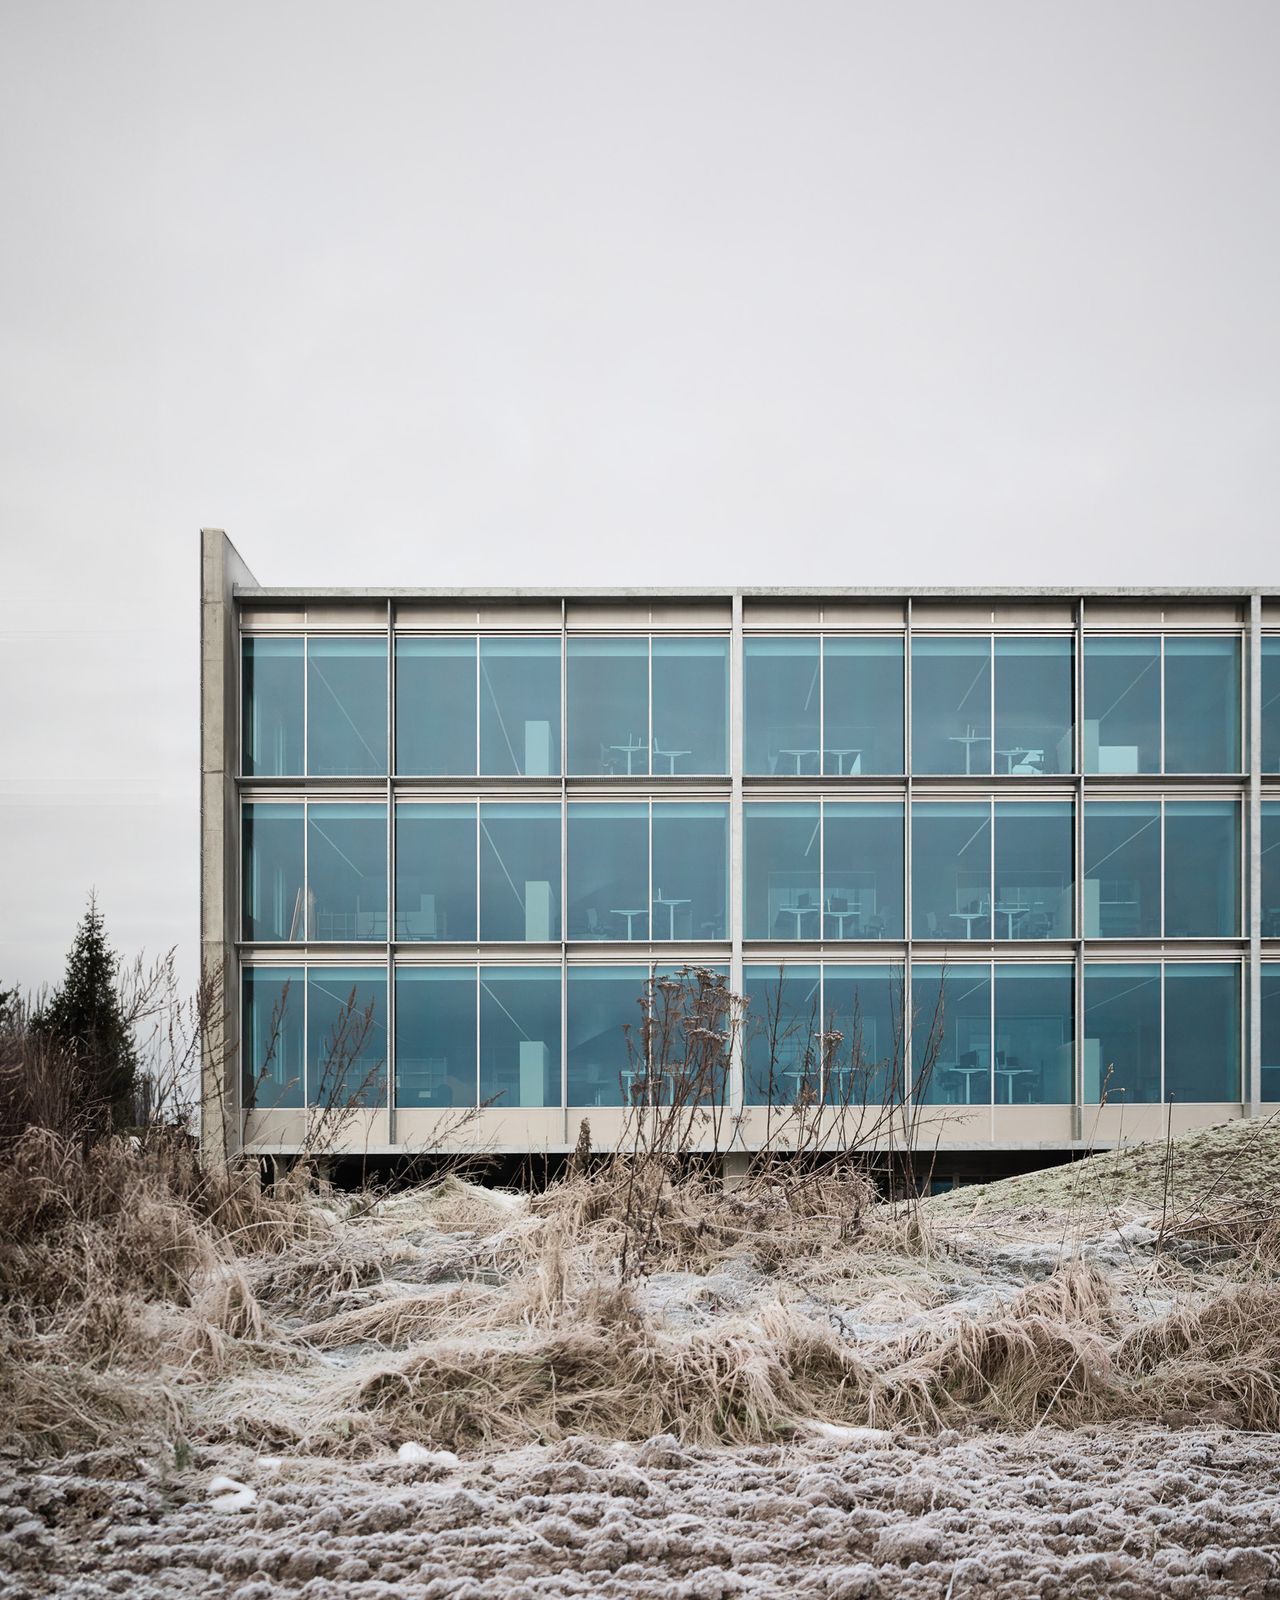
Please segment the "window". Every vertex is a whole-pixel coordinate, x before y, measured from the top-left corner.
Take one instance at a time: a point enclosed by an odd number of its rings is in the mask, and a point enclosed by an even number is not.
[[[470,802],[462,804],[397,804],[396,809],[396,939],[403,940],[444,941],[473,941],[476,937],[476,806]]]
[[[402,637],[396,640],[396,770],[403,775],[442,776],[475,774],[477,769],[476,730],[476,641],[474,637]]]
[[[898,774],[904,770],[904,651],[901,637],[827,635],[823,641],[823,772],[828,775]]]
[[[1167,801],[1165,805],[1165,932],[1167,937],[1231,937],[1239,932],[1239,891],[1240,869],[1239,810],[1234,801]]]
[[[302,967],[247,967],[243,974],[242,1103],[245,1109],[263,1111],[301,1108],[304,1103],[304,1052],[305,976]]]
[[[1073,729],[1072,640],[1066,636],[995,637],[995,752],[996,772],[1013,776],[1037,776],[1074,771]]]
[[[719,636],[654,636],[652,642],[652,770],[655,776],[716,775],[727,773],[728,639]]]
[[[1240,1098],[1240,968],[1234,963],[1165,964],[1165,1098],[1178,1102],[1238,1102]]]
[[[487,942],[548,942],[560,940],[561,810],[559,804],[480,804],[480,938]]]
[[[1086,801],[1084,808],[1084,836],[1083,931],[1085,938],[1158,938],[1162,924],[1161,899],[1161,802],[1134,802]]]
[[[1082,1100],[1087,1104],[1157,1103],[1161,1097],[1161,974],[1157,963],[1129,964],[1089,963],[1085,965]]]
[[[642,1009],[649,977],[647,966],[569,968],[567,976],[568,1055],[568,1103],[575,1107],[622,1105],[638,1075],[643,1075],[643,1064],[637,1053],[641,1048]]]
[[[1071,938],[1073,930],[1073,808],[1071,802],[995,802],[995,937],[1023,940]]]
[[[561,1105],[561,972],[559,967],[480,967],[480,1103],[499,1108],[557,1106]]]
[[[1261,969],[1262,1050],[1261,1067],[1261,1100],[1270,1103],[1280,1102],[1280,964],[1264,964]]]
[[[957,637],[916,635],[912,643],[912,761],[915,772],[945,774],[989,774],[992,770],[991,712],[991,641],[989,636]]]
[[[1165,641],[1165,771],[1173,773],[1234,773],[1240,771],[1240,639],[1222,636],[1167,635]]]
[[[748,939],[816,939],[821,936],[820,851],[820,812],[818,802],[749,803],[744,806],[744,936]]]
[[[754,636],[744,641],[744,771],[751,775],[813,775],[819,772],[820,723],[820,645],[817,635],[792,637]]]
[[[542,777],[560,774],[560,641],[558,637],[493,637],[480,640],[480,771],[484,775]]]
[[[386,940],[387,936],[387,814],[385,804],[309,803],[308,808],[308,938],[324,941]]]
[[[823,814],[823,936],[828,939],[902,938],[904,933],[904,807],[897,801],[826,802]]]
[[[644,636],[581,636],[568,639],[566,667],[567,699],[567,771],[571,774],[645,775],[649,770],[648,638]]]
[[[852,966],[828,964],[823,966],[823,1030],[828,1039],[824,1048],[824,1099],[833,1105],[874,1114],[881,1108],[901,1104],[905,1093],[905,1078],[902,969],[869,965]]]
[[[1280,938],[1280,801],[1263,801],[1261,809],[1261,934],[1263,938]]]
[[[921,802],[913,806],[912,903],[912,935],[918,939],[963,940],[991,938],[991,825],[989,801],[961,803]]]
[[[752,966],[744,967],[744,988],[749,999],[743,1045],[744,1104],[751,1106],[793,1107],[802,1099],[816,1104],[822,1096],[821,1032],[822,1028],[820,970],[816,964],[784,967]]]
[[[1085,773],[1155,773],[1161,769],[1161,680],[1160,639],[1142,636],[1086,636],[1084,643],[1083,761]]]
[[[304,771],[304,667],[305,645],[303,638],[245,637],[242,646],[242,770],[246,776],[298,775]]]
[[[387,771],[387,672],[385,637],[310,637],[307,648],[307,726],[308,772],[313,775],[384,775]]]
[[[243,808],[242,841],[243,891],[243,937],[248,941],[297,941],[305,938],[304,865],[305,832],[304,807],[301,803],[246,803]]]
[[[387,1081],[386,970],[357,967],[311,968],[307,978],[307,1084],[309,1105],[330,1109],[354,1106],[374,1108],[386,1105]]]
[[[923,965],[912,968],[912,1041],[913,1093],[923,1104],[963,1106],[992,1103],[991,1003],[992,994],[990,965],[960,965],[949,966]]]
[[[395,975],[396,1105],[403,1108],[473,1106],[477,1103],[476,969],[400,967]]]
[[[724,940],[728,934],[728,807],[721,803],[658,803],[652,806],[652,937],[656,940]]]
[[[1065,962],[1033,965],[996,964],[995,971],[995,1100],[997,1104],[1070,1104],[1074,1097],[1073,1041],[1074,1037],[1073,967]]]
[[[1280,773],[1280,635],[1266,635],[1261,640],[1261,682],[1262,770],[1267,773]]]
[[[648,940],[649,934],[649,891],[648,806],[646,802],[569,804],[568,810],[568,936],[572,939]]]

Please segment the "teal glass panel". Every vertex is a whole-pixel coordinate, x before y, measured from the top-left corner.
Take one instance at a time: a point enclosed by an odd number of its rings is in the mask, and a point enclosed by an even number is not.
[[[480,1102],[503,1109],[514,1107],[553,1107],[561,1105],[561,968],[557,967],[480,967]]]
[[[913,966],[912,987],[912,1077],[914,1097],[924,1104],[965,1106],[992,1103],[991,997],[991,971],[987,965]]]
[[[1084,643],[1082,748],[1085,773],[1152,773],[1160,771],[1161,668],[1159,639],[1142,636],[1102,636],[1086,636]]]
[[[915,772],[941,774],[989,774],[992,770],[990,637],[916,636],[912,640],[912,763]]]
[[[643,1079],[643,1016],[649,972],[645,966],[617,967],[569,968],[567,975],[567,1048],[568,1102],[571,1107],[623,1105],[638,1077]]]
[[[1280,938],[1280,802],[1264,802],[1261,807],[1261,931],[1262,938]]]
[[[1235,773],[1240,771],[1240,639],[1220,636],[1167,635],[1165,641],[1165,771],[1173,773]]]
[[[400,775],[425,776],[472,775],[477,772],[476,685],[476,641],[474,637],[404,637],[397,639],[395,649],[396,677],[396,770]]]
[[[1159,802],[1085,801],[1084,809],[1083,935],[1087,938],[1159,938],[1161,927],[1161,839]]]
[[[309,1105],[336,1110],[352,1105],[375,1109],[386,1105],[388,1052],[385,968],[349,967],[310,968],[307,976],[307,1084]]]
[[[242,646],[242,769],[245,775],[260,776],[300,775],[304,769],[304,675],[305,644],[302,638],[245,637]]]
[[[820,723],[820,645],[817,635],[792,637],[752,636],[744,641],[744,771],[749,774],[786,776],[813,775],[819,771]]]
[[[1240,860],[1239,807],[1234,801],[1167,801],[1165,809],[1165,932],[1167,937],[1230,937],[1238,934],[1240,918]]]
[[[749,1002],[743,1041],[744,1104],[752,1106],[795,1107],[798,1101],[817,1104],[822,1094],[822,1018],[820,972],[818,965],[788,966],[782,969],[762,965],[744,967],[744,989]]]
[[[403,1108],[473,1106],[477,1103],[477,996],[475,968],[400,968],[395,975],[396,1105]]]
[[[570,803],[567,821],[567,918],[569,939],[647,940],[649,936],[649,879],[648,806],[644,803]]]
[[[1073,871],[1074,844],[1073,807],[1070,801],[1058,802],[997,802],[995,809],[995,937],[999,939],[1062,939],[1072,937],[1074,894]]]
[[[476,937],[477,866],[476,809],[474,802],[458,804],[427,804],[405,803],[396,806],[396,938],[400,940],[473,941]]]
[[[312,775],[385,775],[387,771],[387,661],[385,637],[310,637],[307,652],[308,682],[307,726],[308,772]]]
[[[299,1108],[304,1104],[305,978],[302,967],[248,967],[243,970],[242,1102],[245,1109],[264,1111]]]
[[[825,1054],[824,1068],[825,1098],[830,1104],[872,1114],[902,1103],[905,1095],[905,1073],[902,969],[877,965],[846,966],[827,963],[823,969]]]
[[[560,774],[560,637],[494,637],[480,638],[480,771],[484,775],[542,777]]]
[[[744,808],[744,936],[748,939],[817,939],[821,937],[820,850],[820,808],[817,802],[747,803]]]
[[[681,964],[657,965],[648,993],[648,1014],[651,1021],[649,1095],[654,1102],[665,1105],[676,1103],[682,1106],[726,1104],[729,1096],[732,1023],[728,973],[722,969]]]
[[[1179,1103],[1196,1102],[1220,1103],[1240,1101],[1240,966],[1235,963],[1165,964],[1165,1098]]]
[[[387,940],[387,809],[385,804],[343,803],[311,803],[308,808],[308,910],[309,938],[322,941]]]
[[[679,776],[689,774],[723,775],[728,772],[728,716],[729,640],[721,636],[654,636],[652,643],[652,769],[655,775]]]
[[[990,808],[986,802],[917,802],[912,809],[912,930],[915,939],[963,940],[991,938],[991,843]]]
[[[728,806],[722,803],[654,803],[652,826],[652,924],[654,940],[722,940],[728,937]]]
[[[997,636],[995,642],[995,760],[997,773],[1019,777],[1069,773],[1074,770],[1073,679],[1073,641],[1067,636]]]
[[[489,942],[549,942],[561,939],[561,809],[559,804],[482,804],[480,808],[480,938]]]
[[[246,940],[299,941],[306,937],[303,887],[304,865],[304,806],[300,803],[245,803],[242,824],[243,904],[243,936]]]
[[[823,772],[829,775],[901,774],[904,769],[904,645],[901,637],[827,635],[823,642]]]
[[[1074,1099],[1074,973],[1069,962],[1030,965],[998,964],[995,969],[995,1099],[997,1104],[1069,1105]]]
[[[1082,1100],[1087,1104],[1158,1103],[1161,1096],[1161,998],[1160,969],[1156,963],[1130,964],[1087,963],[1084,970],[1084,1029],[1082,1071]]]
[[[827,802],[823,823],[823,936],[832,941],[904,937],[904,805],[895,801]]]
[[[577,636],[567,640],[566,678],[567,728],[566,734],[567,772],[580,775],[645,775],[649,771],[648,636]]]
[[[1269,635],[1262,638],[1261,664],[1262,771],[1266,773],[1280,773],[1280,635]]]
[[[1262,1026],[1261,1097],[1264,1102],[1273,1103],[1280,1102],[1280,964],[1263,964],[1261,971],[1261,1018]]]

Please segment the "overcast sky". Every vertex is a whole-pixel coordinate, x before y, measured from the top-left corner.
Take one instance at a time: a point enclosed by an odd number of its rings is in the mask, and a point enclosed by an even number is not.
[[[224,526],[263,584],[903,583],[1276,583],[1280,470],[1280,4],[1227,1],[769,3],[226,3],[0,0],[0,689],[0,983],[54,980],[92,884],[122,951],[179,946],[190,975],[197,936],[197,556],[200,525]]]

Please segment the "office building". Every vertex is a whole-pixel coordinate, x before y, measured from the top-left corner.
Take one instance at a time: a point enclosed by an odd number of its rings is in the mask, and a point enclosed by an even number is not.
[[[752,1003],[727,1086],[743,1149],[761,1140],[771,1101],[839,1099],[900,1061],[923,1111],[920,1136],[943,1152],[1067,1151],[1277,1109],[1280,1095],[1280,596],[1256,591],[759,590],[479,591],[260,588],[218,530],[203,534],[202,957],[226,992],[227,1038],[206,1055],[205,1138],[214,1146],[296,1152],[321,1108],[354,1101],[342,1148],[381,1154],[431,1149],[468,1106],[474,1143],[510,1153],[571,1150],[585,1116],[598,1148],[616,1139],[637,1066],[624,1034],[652,977],[692,964],[719,972]],[[341,1049],[354,998],[361,1037]]]

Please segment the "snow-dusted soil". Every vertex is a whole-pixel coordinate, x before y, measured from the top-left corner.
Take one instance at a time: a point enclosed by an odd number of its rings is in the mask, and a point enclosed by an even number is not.
[[[919,1440],[868,1432],[798,1445],[713,1451],[689,1449],[666,1437],[635,1446],[579,1440],[460,1462],[403,1464],[394,1456],[358,1465],[312,1460],[202,1459],[180,1476],[103,1477],[110,1464],[80,1461],[76,1469],[0,1470],[0,1598],[199,1597],[258,1600],[549,1600],[560,1595],[715,1600],[721,1597],[1046,1597],[1142,1600],[1150,1596],[1280,1597],[1280,1520],[1274,1436],[1238,1433],[1111,1427]],[[235,1493],[214,1480],[224,1470],[254,1493]],[[213,1509],[217,1493],[245,1508]]]

